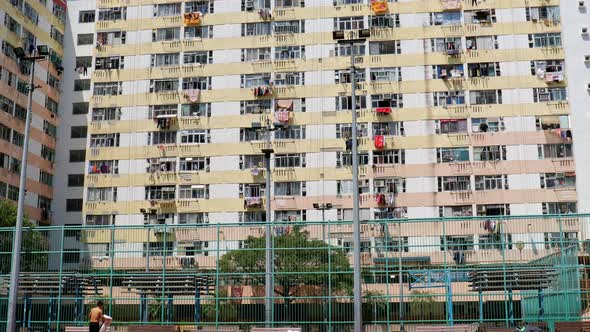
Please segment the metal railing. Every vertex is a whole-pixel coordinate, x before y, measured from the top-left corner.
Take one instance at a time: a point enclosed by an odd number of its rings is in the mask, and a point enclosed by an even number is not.
[[[394,331],[403,324],[408,332],[415,325],[456,325],[469,324],[515,326],[527,322],[578,321],[587,311],[590,298],[590,286],[583,263],[587,261],[587,227],[590,215],[573,215],[474,217],[363,221],[361,227],[361,253],[363,284],[363,320],[365,325]],[[106,311],[118,325],[156,324],[191,326],[233,327],[246,330],[264,325],[265,223],[249,223],[237,224],[150,225],[67,227],[38,227],[25,230],[19,296],[19,323],[22,327],[61,331],[65,326],[85,325],[89,309],[99,299],[106,303]],[[336,331],[350,329],[353,323],[352,264],[352,223],[347,221],[273,222],[274,294],[269,295],[274,302],[272,326],[298,326],[306,330]],[[5,324],[12,229],[0,229],[0,330]]]

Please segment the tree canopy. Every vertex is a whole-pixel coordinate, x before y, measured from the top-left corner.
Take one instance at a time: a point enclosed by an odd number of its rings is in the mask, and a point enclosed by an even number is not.
[[[328,250],[328,244],[320,240],[311,239],[308,232],[303,231],[300,227],[296,227],[288,233],[274,237],[274,293],[284,298],[285,303],[289,304],[295,297],[308,295],[312,292],[324,292],[330,283],[333,292],[338,291],[349,290],[352,286],[352,275],[348,259],[343,248],[333,247]],[[245,241],[244,249],[234,250],[223,255],[219,263],[220,270],[225,273],[251,277],[260,284],[264,284],[265,274],[265,241],[264,237],[250,237]],[[328,278],[328,271],[332,271],[331,277]]]
[[[42,271],[46,270],[47,264],[47,240],[40,232],[34,229],[32,224],[25,215],[22,226],[26,227],[23,232],[21,267],[21,271]],[[3,230],[2,228],[14,227],[16,223],[17,211],[16,203],[1,198],[0,203],[0,273],[5,274],[10,272],[13,240],[13,231]]]

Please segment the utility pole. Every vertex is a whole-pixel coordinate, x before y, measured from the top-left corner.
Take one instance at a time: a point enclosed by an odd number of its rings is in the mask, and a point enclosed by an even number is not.
[[[265,253],[265,319],[267,327],[272,327],[273,317],[273,307],[274,303],[273,298],[274,294],[273,273],[274,255],[272,227],[271,226],[272,221],[271,200],[271,156],[274,151],[272,147],[271,138],[271,132],[279,130],[283,128],[278,125],[272,125],[270,119],[266,119],[264,126],[259,122],[252,122],[252,128],[265,133],[266,137],[266,147],[260,150],[264,153],[265,171],[265,194],[266,198],[265,207],[265,215],[266,219],[265,232],[265,244],[266,248]]]
[[[344,39],[344,31],[333,31],[333,38],[339,44],[350,45],[350,51],[351,106],[352,120],[352,172],[353,194],[353,257],[354,265],[353,274],[354,310],[354,332],[362,332],[362,299],[361,276],[361,255],[360,250],[361,242],[359,212],[358,169],[359,160],[358,159],[358,135],[357,124],[356,101],[356,69],[354,59],[355,54],[354,49],[354,44],[363,44],[370,35],[370,29],[362,29],[358,31],[358,38],[350,39]]]
[[[10,288],[8,296],[7,331],[17,331],[16,324],[16,313],[18,298],[17,298],[19,283],[18,278],[20,271],[23,220],[24,216],[24,205],[26,186],[28,151],[30,135],[30,127],[32,107],[33,93],[37,87],[34,83],[34,79],[35,65],[37,61],[45,59],[50,54],[46,45],[39,45],[37,48],[37,56],[31,55],[27,56],[21,47],[14,49],[14,54],[23,62],[31,63],[29,86],[28,84],[28,99],[25,123],[24,140],[21,161],[21,170],[19,186],[18,205],[16,223],[13,238],[11,269],[10,280]]]

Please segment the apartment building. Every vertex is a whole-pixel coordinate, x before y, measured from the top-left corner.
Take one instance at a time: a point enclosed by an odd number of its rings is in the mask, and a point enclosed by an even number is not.
[[[18,201],[20,172],[22,167],[27,167],[27,190],[25,198],[25,211],[31,221],[40,224],[51,224],[54,178],[56,172],[55,163],[57,127],[61,120],[58,111],[58,104],[61,98],[60,83],[63,73],[62,61],[64,53],[62,45],[64,40],[66,4],[64,0],[37,0],[33,1],[15,0],[0,0],[0,39],[2,51],[0,57],[0,198]],[[30,63],[19,61],[13,49],[21,47],[28,55],[40,45],[47,45],[50,53],[48,59],[38,62],[35,67],[34,78],[35,89],[33,95],[29,153],[27,166],[21,163],[29,81],[32,67]]]
[[[580,184],[590,181],[580,168],[590,159],[581,143],[590,139],[584,106],[589,102],[587,75],[590,50],[584,3],[553,0],[516,0],[464,1],[448,0],[377,2],[362,0],[204,0],[196,1],[68,1],[70,37],[64,44],[68,64],[64,74],[72,73],[59,108],[72,120],[60,129],[61,148],[58,152],[60,199],[53,204],[66,224],[107,225],[242,223],[264,220],[264,190],[271,190],[273,219],[278,221],[311,220],[350,220],[352,215],[351,146],[351,105],[355,101],[358,111],[361,219],[560,214],[589,211],[590,193]],[[268,134],[258,128],[272,123],[272,188],[265,188],[262,150]],[[356,31],[369,28],[370,36],[363,44],[345,45],[334,42],[333,31]],[[353,51],[356,69],[356,100],[351,99],[350,56]],[[332,203],[333,209],[319,212],[313,203]],[[580,236],[582,224],[570,236]],[[539,239],[553,230],[540,230]],[[473,239],[486,236],[473,231]]]

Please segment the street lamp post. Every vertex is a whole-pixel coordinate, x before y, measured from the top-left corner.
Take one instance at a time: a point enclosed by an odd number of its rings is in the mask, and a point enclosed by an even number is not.
[[[313,203],[314,209],[321,211],[322,217],[322,241],[326,244],[326,237],[325,226],[326,228],[325,211],[327,210],[331,210],[334,204],[330,203]],[[323,314],[324,318],[324,323],[328,322],[327,311],[327,300],[329,287],[327,281],[325,286],[324,284]],[[328,252],[328,268],[330,272],[331,268],[329,258],[330,252]]]
[[[265,194],[266,198],[265,209],[265,217],[266,221],[265,230],[265,247],[266,245],[265,255],[265,319],[267,327],[271,327],[273,319],[273,297],[274,293],[273,276],[273,239],[271,223],[272,218],[271,213],[271,156],[274,151],[271,142],[271,132],[282,129],[282,124],[275,124],[274,126],[268,118],[263,127],[263,124],[259,122],[254,122],[251,124],[252,128],[266,133],[266,147],[260,150],[264,153],[265,169]]]
[[[10,280],[10,288],[8,296],[7,331],[16,331],[16,315],[18,286],[19,288],[18,278],[20,267],[22,239],[22,233],[24,213],[24,205],[26,186],[27,166],[28,152],[30,133],[31,111],[32,107],[33,93],[37,86],[34,85],[34,73],[36,61],[43,60],[50,54],[46,45],[39,45],[37,48],[37,55],[31,55],[27,56],[21,47],[13,49],[19,60],[31,64],[29,85],[28,86],[28,99],[24,135],[24,141],[21,160],[21,170],[19,186],[18,205],[15,229],[13,239],[13,243]]]
[[[147,219],[146,225],[147,229],[147,240],[145,252],[146,254],[145,270],[146,274],[150,272],[150,267],[151,241],[150,237],[151,233],[151,225],[150,216],[157,213],[157,209],[150,209],[149,212],[145,209],[141,208],[140,211],[144,216],[145,219]],[[144,297],[145,304],[143,308],[143,321],[148,323],[149,318],[149,314],[148,297],[147,293],[142,295],[143,299]]]
[[[350,45],[350,62],[351,98],[352,128],[352,166],[353,200],[353,252],[354,268],[353,273],[354,309],[354,332],[362,332],[362,299],[361,276],[361,259],[360,248],[361,244],[359,212],[358,169],[358,143],[356,103],[356,69],[354,59],[354,44],[363,44],[370,35],[370,30],[366,29],[358,30],[358,38],[348,39],[344,39],[344,31],[333,31],[333,38],[339,44]]]

